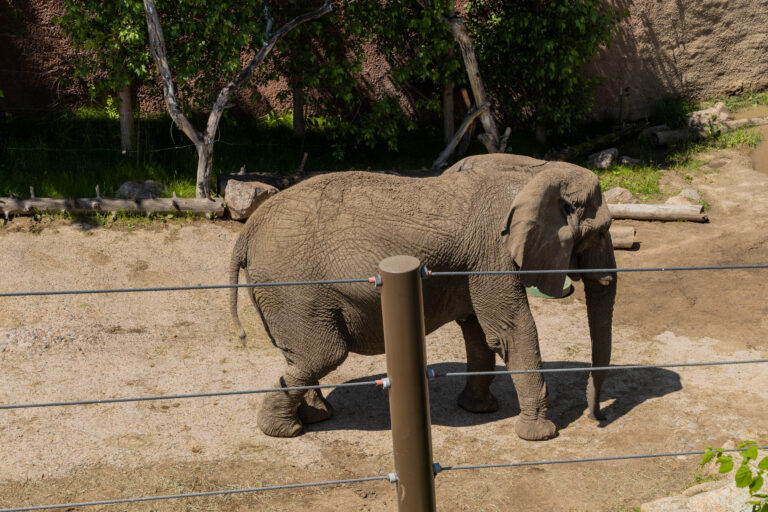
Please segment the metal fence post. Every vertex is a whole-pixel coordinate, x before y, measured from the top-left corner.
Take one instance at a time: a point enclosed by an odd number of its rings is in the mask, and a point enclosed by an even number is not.
[[[426,369],[425,331],[420,264],[419,259],[409,256],[394,256],[380,262],[382,314],[388,378],[391,383],[389,394],[395,469],[398,477],[397,494],[399,511],[436,511],[432,454],[431,427]]]

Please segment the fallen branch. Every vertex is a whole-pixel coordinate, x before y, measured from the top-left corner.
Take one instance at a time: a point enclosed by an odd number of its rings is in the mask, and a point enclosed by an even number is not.
[[[438,171],[445,167],[447,159],[451,156],[462,137],[473,123],[475,119],[484,113],[489,107],[489,103],[487,101],[478,108],[472,108],[469,112],[447,146],[441,153],[432,165],[432,171]]]
[[[169,198],[135,199],[91,198],[69,198],[65,199],[49,198],[31,198],[25,199],[4,197],[0,199],[0,213],[7,219],[12,215],[30,215],[34,213],[55,213],[60,212],[85,213],[125,212],[146,214],[157,213],[183,213],[188,212],[222,217],[225,209],[224,199],[218,198],[179,198],[175,197]]]
[[[617,219],[651,220],[666,221],[681,221],[708,222],[708,217],[702,213],[703,205],[663,205],[641,204],[610,204],[609,202],[608,207],[612,218]]]

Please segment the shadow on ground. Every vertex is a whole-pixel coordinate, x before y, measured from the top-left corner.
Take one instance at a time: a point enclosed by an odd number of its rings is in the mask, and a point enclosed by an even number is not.
[[[517,416],[520,411],[511,376],[504,375],[496,377],[490,388],[499,401],[500,407],[496,412],[476,414],[465,411],[457,405],[456,398],[463,388],[465,381],[464,377],[443,377],[429,382],[430,396],[431,420],[434,425],[461,427],[485,424]],[[682,390],[679,374],[663,369],[641,369],[610,372],[603,387],[601,399],[605,419],[599,423],[599,427],[605,427],[647,400]],[[305,426],[308,431],[360,430],[388,430],[390,425],[388,393],[379,387],[334,388],[327,396],[335,410],[334,417],[325,422]],[[587,372],[546,373],[546,379],[551,399],[549,416],[556,424],[562,430],[585,414],[587,406],[586,395]],[[453,362],[429,365],[440,374],[465,371],[465,364]],[[544,368],[573,368],[589,366],[589,363],[557,361],[544,364]],[[383,374],[348,381],[357,382],[383,378]],[[503,366],[497,366],[496,370],[505,370]]]

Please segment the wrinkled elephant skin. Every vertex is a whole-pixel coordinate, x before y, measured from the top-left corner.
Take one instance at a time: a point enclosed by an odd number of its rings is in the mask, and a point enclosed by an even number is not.
[[[412,178],[361,172],[340,173],[311,178],[267,200],[247,222],[235,246],[230,267],[230,282],[237,283],[240,269],[245,269],[248,282],[323,280],[374,275],[381,259],[399,254],[412,255],[433,271],[570,269],[572,279],[579,279],[578,268],[616,268],[608,230],[611,220],[594,173],[564,162],[547,162],[511,155],[489,155],[467,158],[436,178]],[[288,362],[278,387],[313,385],[343,362],[349,352],[371,355],[384,353],[379,289],[364,285],[344,284],[307,287],[271,287],[248,289],[269,336]],[[509,369],[540,369],[541,361],[537,331],[527,300],[525,286],[535,286],[548,295],[561,296],[564,274],[511,275],[428,278],[423,287],[426,330],[430,332],[449,322],[458,321],[465,339],[468,372],[493,370],[496,355],[501,357]],[[267,394],[258,416],[258,426],[268,435],[290,437],[301,433],[303,424],[330,418],[333,410],[319,391],[291,391]],[[616,273],[602,275],[584,274],[594,366],[605,366],[610,360],[612,314],[616,288]],[[514,375],[521,412],[516,424],[517,435],[526,440],[542,440],[556,436],[556,425],[547,418],[548,394],[542,373]],[[497,399],[489,392],[492,376],[470,376],[458,399],[460,407],[473,412],[496,411]],[[599,418],[599,395],[604,375],[595,371],[588,383],[589,415]],[[237,288],[231,290],[231,311],[242,337],[246,337],[237,315]]]

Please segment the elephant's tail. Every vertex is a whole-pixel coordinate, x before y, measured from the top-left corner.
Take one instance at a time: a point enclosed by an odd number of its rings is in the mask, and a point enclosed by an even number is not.
[[[238,285],[240,268],[246,268],[246,244],[244,236],[240,236],[236,243],[233,251],[229,269],[230,275],[230,285]],[[238,287],[234,286],[230,290],[230,312],[238,331],[238,335],[242,343],[245,344],[246,335],[239,318],[237,306],[238,296]]]

